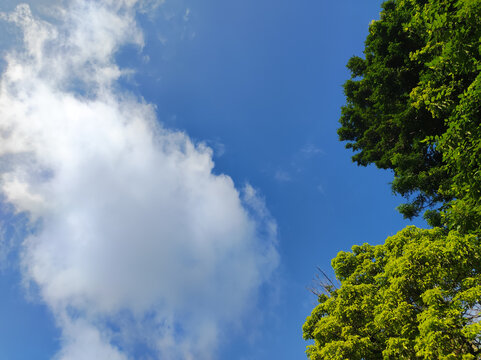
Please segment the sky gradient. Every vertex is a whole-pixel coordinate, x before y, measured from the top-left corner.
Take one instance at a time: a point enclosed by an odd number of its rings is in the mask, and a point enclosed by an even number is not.
[[[394,209],[402,201],[390,193],[391,174],[371,167],[357,168],[335,134],[343,101],[342,84],[349,76],[345,66],[350,56],[361,55],[370,20],[377,19],[381,2],[273,1],[135,1],[42,0],[26,4],[8,0],[0,5],[1,25],[0,131],[3,137],[0,147],[1,241],[0,358],[13,360],[84,359],[304,359],[305,343],[302,339],[302,324],[316,303],[309,291],[318,266],[331,274],[330,261],[338,252],[364,242],[378,244],[408,224]]]

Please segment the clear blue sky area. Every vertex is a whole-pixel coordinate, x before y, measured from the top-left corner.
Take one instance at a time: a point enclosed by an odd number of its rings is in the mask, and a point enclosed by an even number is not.
[[[163,16],[137,15],[145,37],[145,45],[142,51],[133,46],[123,47],[117,55],[118,65],[133,69],[135,73],[120,82],[119,87],[156,105],[157,116],[166,128],[181,130],[197,142],[204,142],[214,150],[215,174],[229,174],[238,189],[249,183],[258,191],[278,226],[280,264],[269,285],[261,288],[255,317],[245,322],[244,330],[228,329],[221,337],[217,359],[259,360],[267,359],[290,360],[305,359],[305,342],[302,338],[302,325],[317,301],[307,288],[313,285],[317,265],[331,275],[330,261],[340,251],[365,242],[377,245],[409,224],[394,208],[403,200],[393,196],[390,189],[391,173],[371,167],[361,168],[351,162],[351,154],[338,139],[336,132],[341,107],[345,100],[341,85],[350,76],[345,65],[352,55],[361,55],[370,20],[378,19],[381,1],[255,0],[235,1],[213,0],[201,1],[183,0],[174,6],[166,0]],[[29,297],[22,285],[15,252],[3,269],[0,278],[0,360],[50,360],[58,350],[61,335],[48,308],[35,298]],[[147,358],[147,350],[139,346],[135,355],[137,359]],[[16,3],[7,1],[0,9],[9,11]],[[181,16],[188,18],[184,23],[174,21]],[[179,3],[189,12],[178,12]],[[6,48],[11,40],[3,39],[1,43]],[[173,20],[167,17],[171,5]],[[2,223],[9,224],[5,214]],[[418,219],[415,224],[424,226]]]

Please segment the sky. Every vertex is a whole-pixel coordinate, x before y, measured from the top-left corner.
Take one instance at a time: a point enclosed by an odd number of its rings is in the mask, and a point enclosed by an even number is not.
[[[0,4],[0,291],[0,359],[19,360],[142,359],[183,360],[198,359],[281,360],[306,359],[301,326],[317,302],[308,289],[314,286],[317,266],[332,275],[330,260],[356,243],[378,244],[410,223],[394,210],[401,201],[390,192],[390,172],[355,166],[336,133],[341,106],[345,103],[341,84],[350,77],[345,65],[352,55],[361,55],[369,23],[379,15],[381,1],[247,0],[240,2],[213,0],[38,0],[24,3],[6,0]]]

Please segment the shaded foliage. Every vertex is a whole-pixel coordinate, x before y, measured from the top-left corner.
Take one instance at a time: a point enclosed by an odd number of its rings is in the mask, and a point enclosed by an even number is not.
[[[442,1],[412,0],[392,0],[384,2],[380,20],[371,23],[365,45],[365,59],[352,57],[347,64],[353,77],[344,84],[347,103],[343,108],[338,133],[341,140],[348,141],[346,146],[355,152],[352,158],[357,164],[365,166],[372,163],[383,169],[391,169],[394,174],[392,188],[394,192],[406,197],[409,201],[398,208],[404,216],[410,218],[429,208],[447,209],[449,201],[464,199],[472,205],[476,205],[481,191],[480,157],[479,102],[481,95],[480,73],[481,67],[481,28],[479,20],[481,16],[481,0]],[[466,225],[481,218],[465,219]],[[449,213],[444,213],[444,221],[449,222]]]

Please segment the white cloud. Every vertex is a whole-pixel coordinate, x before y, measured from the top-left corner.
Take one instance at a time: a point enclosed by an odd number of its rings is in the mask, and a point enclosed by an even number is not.
[[[62,346],[57,355],[60,360],[95,359],[129,359],[132,342],[141,342],[164,359],[211,359],[224,329],[233,328],[255,303],[256,294],[277,266],[276,227],[262,201],[248,185],[240,194],[229,176],[213,174],[212,150],[204,145],[193,143],[186,134],[167,130],[157,123],[154,107],[116,89],[115,82],[123,73],[112,60],[116,50],[127,42],[143,46],[143,37],[135,22],[135,10],[143,7],[135,0],[109,0],[99,1],[75,0],[65,9],[56,25],[35,18],[26,4],[18,6],[15,13],[1,15],[24,30],[24,49],[11,50],[6,57],[7,66],[0,83],[0,188],[5,200],[19,212],[25,212],[38,227],[22,243],[21,267],[25,281],[38,289],[38,294],[51,309],[62,331]]]
[[[191,14],[191,12],[190,8],[186,8],[183,18],[183,19],[185,22],[189,21],[189,18]]]
[[[64,345],[60,352],[55,357],[56,360],[86,359],[119,360],[127,360],[127,357],[117,348],[111,345],[110,345],[108,337],[106,337],[95,327],[83,320],[79,320],[63,326],[65,339],[64,340]]]
[[[291,175],[287,172],[283,170],[277,170],[274,175],[275,179],[280,182],[291,182],[292,180],[292,179]]]
[[[209,140],[211,139],[203,141],[213,150],[213,157],[215,158],[219,158],[225,155],[226,151],[226,147],[224,143],[223,143],[218,139]]]
[[[325,152],[321,149],[312,144],[306,144],[301,150],[301,152],[304,156],[309,157],[315,156],[318,155],[323,155],[324,153]]]

